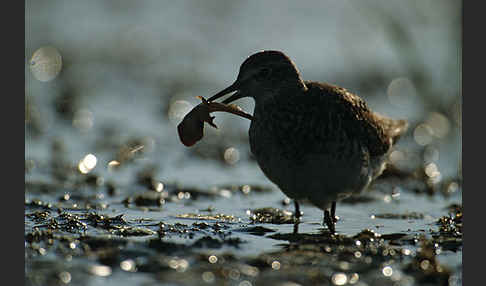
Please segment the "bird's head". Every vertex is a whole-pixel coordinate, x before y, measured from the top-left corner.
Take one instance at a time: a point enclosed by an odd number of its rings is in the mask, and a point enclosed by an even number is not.
[[[232,92],[236,92],[222,102],[226,104],[243,97],[253,97],[256,102],[263,101],[279,93],[280,90],[289,89],[306,89],[305,85],[300,77],[299,72],[292,61],[283,52],[269,50],[259,52],[248,57],[242,64],[236,81],[231,85],[208,99],[208,101],[212,101]]]

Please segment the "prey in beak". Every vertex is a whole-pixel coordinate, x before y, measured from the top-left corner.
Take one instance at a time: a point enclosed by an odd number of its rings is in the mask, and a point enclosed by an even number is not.
[[[203,135],[204,121],[216,129],[218,127],[213,122],[214,116],[210,116],[210,113],[219,111],[229,113],[252,120],[252,115],[246,113],[240,108],[234,104],[228,105],[216,102],[210,102],[199,95],[197,98],[201,99],[202,102],[191,110],[178,125],[177,127],[180,140],[186,146],[192,146],[198,141],[202,139]],[[226,99],[230,100],[231,98]]]

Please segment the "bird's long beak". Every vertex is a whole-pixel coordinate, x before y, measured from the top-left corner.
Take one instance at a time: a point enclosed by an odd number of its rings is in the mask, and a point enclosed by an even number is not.
[[[209,98],[208,101],[209,102],[213,101],[221,97],[234,91],[236,91],[235,93],[228,98],[223,101],[222,102],[222,103],[227,104],[240,98],[244,97],[244,96],[239,90],[239,84],[237,80],[236,82]]]

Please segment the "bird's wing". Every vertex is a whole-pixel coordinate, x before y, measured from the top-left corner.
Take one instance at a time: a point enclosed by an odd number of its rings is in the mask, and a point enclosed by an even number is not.
[[[313,82],[305,82],[308,89],[309,100],[312,102],[313,110],[320,109],[319,111],[311,112],[313,116],[318,117],[323,125],[331,125],[326,130],[327,134],[324,136],[333,136],[332,134],[338,135],[339,129],[344,130],[347,138],[359,138],[365,145],[369,151],[371,156],[378,156],[386,153],[389,149],[393,141],[393,138],[403,133],[406,128],[406,121],[394,120],[378,114],[370,110],[367,105],[362,99],[343,88],[328,84]]]

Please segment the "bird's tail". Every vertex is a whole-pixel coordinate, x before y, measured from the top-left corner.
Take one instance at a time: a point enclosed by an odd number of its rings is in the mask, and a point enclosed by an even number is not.
[[[390,118],[379,114],[375,114],[379,120],[383,123],[384,132],[393,140],[393,143],[396,143],[399,138],[406,132],[408,128],[408,124],[407,120],[399,120]]]

